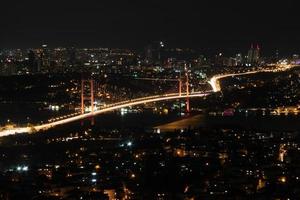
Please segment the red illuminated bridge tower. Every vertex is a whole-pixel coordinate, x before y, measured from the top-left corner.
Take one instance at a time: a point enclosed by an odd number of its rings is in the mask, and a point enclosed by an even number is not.
[[[90,109],[88,106],[88,110],[90,110],[93,114],[95,110],[94,103],[94,80],[90,79],[88,80],[84,80],[84,78],[81,82],[81,114],[84,114],[86,109],[86,103],[88,103],[90,105]],[[94,124],[94,120],[92,117],[92,124]]]
[[[189,85],[189,73],[186,63],[185,65],[185,69],[184,67],[185,73],[185,78],[186,94],[187,95],[186,102],[186,112],[189,113],[190,111],[190,101],[189,96],[190,92]],[[181,76],[178,81],[179,81],[179,87],[178,85],[179,91],[179,96],[182,96],[182,81]]]

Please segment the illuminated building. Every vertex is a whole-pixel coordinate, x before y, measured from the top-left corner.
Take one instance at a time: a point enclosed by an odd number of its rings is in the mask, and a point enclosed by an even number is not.
[[[250,66],[258,64],[260,56],[260,49],[258,45],[257,45],[255,49],[252,44],[251,47],[248,51],[247,62],[248,65]]]
[[[49,72],[50,70],[50,53],[47,45],[45,44],[43,45],[42,46],[41,52],[40,54],[41,64],[43,71]]]
[[[33,50],[29,50],[28,55],[28,64],[29,70],[32,74],[33,73],[39,72],[38,62],[37,61],[36,56]]]

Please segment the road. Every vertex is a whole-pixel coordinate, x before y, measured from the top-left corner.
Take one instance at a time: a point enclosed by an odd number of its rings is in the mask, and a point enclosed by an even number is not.
[[[294,67],[296,67],[299,65],[276,65],[278,66],[274,69],[263,69],[254,71],[250,71],[246,72],[238,73],[216,75],[211,78],[208,82],[211,86],[213,90],[213,92],[220,92],[221,90],[221,88],[219,80],[229,77],[240,76],[246,75],[259,73],[266,72],[282,72],[288,70],[289,70]]]
[[[0,137],[21,133],[29,133],[42,130],[46,130],[54,127],[76,121],[95,116],[100,114],[127,107],[143,104],[161,101],[177,99],[183,98],[187,98],[187,94],[183,93],[181,96],[177,93],[173,93],[171,94],[159,95],[146,97],[110,104],[103,108],[99,110],[92,112],[69,117],[64,119],[60,119],[60,120],[31,127],[17,127],[12,129],[4,130],[0,130]],[[240,73],[236,73],[220,75],[216,75],[211,78],[209,82],[214,92],[221,92],[221,87],[219,81],[221,79],[229,77],[246,75],[264,72],[274,72],[285,71],[291,69],[297,65],[279,65],[274,69],[263,69],[255,71],[244,72]],[[188,97],[192,98],[197,97],[203,97],[212,93],[210,92],[195,92],[188,95]]]
[[[217,75],[212,77],[208,82],[211,86],[214,92],[220,92],[221,90],[221,88],[219,80],[222,79],[229,77],[239,76],[258,73],[265,72],[269,72],[266,70],[262,70],[260,71],[254,71],[246,72],[237,74],[233,74]]]
[[[108,112],[109,112],[126,107],[129,107],[143,104],[161,101],[171,100],[183,98],[187,98],[187,94],[184,94],[180,95],[177,93],[171,93],[173,94],[168,94],[162,95],[152,96],[125,101],[113,104],[108,105],[102,109],[96,111],[83,114],[71,117],[53,122],[48,123],[31,127],[18,127],[13,129],[5,130],[0,131],[0,137],[21,133],[29,133],[37,131],[45,130],[61,125],[91,117]],[[189,93],[188,97],[193,98],[198,97],[202,97],[206,96],[210,94],[209,92],[205,93],[201,92],[195,92],[190,94]]]

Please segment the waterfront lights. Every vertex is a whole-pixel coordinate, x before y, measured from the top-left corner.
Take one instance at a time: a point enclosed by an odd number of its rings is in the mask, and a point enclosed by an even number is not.
[[[28,171],[29,167],[28,169],[28,166],[17,166],[16,169],[18,172],[24,172]]]
[[[23,166],[22,171],[28,171],[28,166]]]
[[[132,146],[132,142],[130,140],[128,143],[127,141],[127,146],[130,147]]]

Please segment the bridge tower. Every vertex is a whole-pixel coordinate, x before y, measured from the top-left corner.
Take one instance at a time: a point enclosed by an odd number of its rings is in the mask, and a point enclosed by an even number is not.
[[[190,100],[189,96],[190,94],[189,81],[189,77],[187,65],[185,64],[184,68],[185,72],[185,88],[187,97],[186,100],[186,112],[189,113],[190,111]],[[178,80],[179,84],[178,89],[179,89],[178,94],[179,92],[179,96],[182,96],[182,91],[183,86],[181,76],[180,76]]]
[[[189,79],[188,72],[189,74],[187,66],[185,64],[185,68],[186,82],[186,96],[187,94],[186,103],[186,112],[189,113],[190,111],[190,102],[189,93],[190,95],[189,86]]]
[[[179,85],[178,88],[179,88],[179,92],[178,92],[180,97],[181,95],[182,97],[182,81],[179,77],[178,81]]]
[[[90,79],[87,80],[83,79],[81,81],[81,114],[85,114],[86,102],[89,102],[91,110],[91,113],[94,113],[95,110],[94,105],[94,80]],[[91,122],[93,126],[94,124],[94,118],[91,118]]]
[[[92,79],[88,80],[82,80],[81,83],[81,114],[84,114],[85,112],[85,105],[86,101],[88,101],[90,102],[91,110],[92,114],[94,111],[94,80],[90,80]]]

